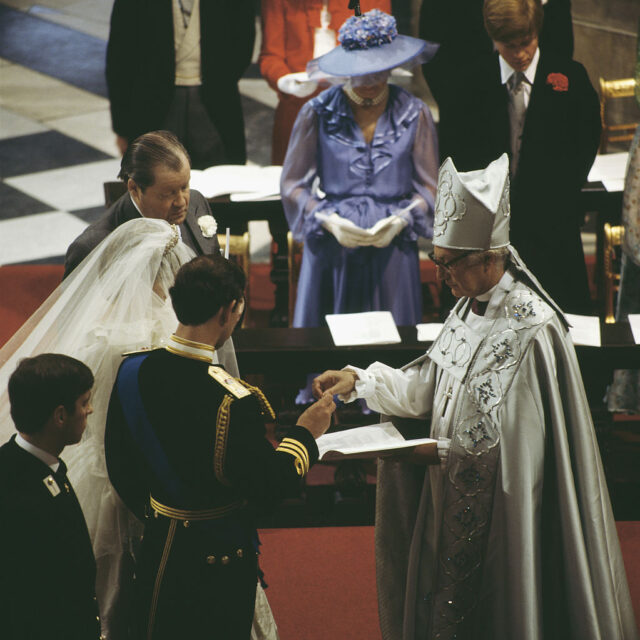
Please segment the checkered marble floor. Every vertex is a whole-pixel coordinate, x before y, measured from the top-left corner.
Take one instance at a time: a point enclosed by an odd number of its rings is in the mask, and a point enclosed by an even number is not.
[[[0,265],[20,263],[60,263],[69,244],[86,226],[104,212],[103,182],[116,179],[120,162],[112,131],[104,75],[104,62],[112,0],[45,0],[36,5],[24,0],[4,0],[0,5]],[[276,96],[261,78],[254,63],[240,83],[245,117],[249,162],[268,165],[270,154],[270,136],[263,132],[271,132]],[[251,225],[253,258],[258,261],[268,259],[269,236],[266,222]]]

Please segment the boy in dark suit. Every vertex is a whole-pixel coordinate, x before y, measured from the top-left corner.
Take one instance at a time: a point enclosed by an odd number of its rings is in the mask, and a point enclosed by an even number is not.
[[[542,27],[543,13],[540,0],[484,0],[484,25],[497,51],[471,62],[457,81],[458,92],[441,111],[440,146],[443,156],[451,156],[458,170],[468,171],[487,164],[504,152],[509,153],[511,168],[511,241],[542,284],[563,310],[576,313],[588,313],[590,306],[588,284],[580,233],[581,222],[577,208],[577,199],[597,151],[600,133],[599,105],[597,96],[582,65],[566,57],[549,52],[540,52],[537,39]]]
[[[43,354],[21,361],[8,383],[11,412],[18,434],[0,448],[0,512],[4,521],[0,530],[0,638],[34,640],[61,638],[68,640],[100,639],[100,621],[95,594],[95,561],[84,517],[66,474],[66,466],[58,457],[66,445],[77,443],[84,432],[88,415],[92,413],[91,394],[94,378],[88,367],[76,359],[60,354]]]

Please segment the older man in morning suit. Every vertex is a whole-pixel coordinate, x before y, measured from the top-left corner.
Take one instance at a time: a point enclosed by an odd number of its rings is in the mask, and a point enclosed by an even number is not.
[[[174,134],[167,131],[156,131],[142,135],[129,145],[123,157],[119,177],[127,186],[127,193],[120,197],[102,217],[88,227],[69,247],[65,256],[65,279],[91,251],[119,225],[140,216],[167,220],[171,224],[179,225],[183,241],[199,255],[214,253],[220,251],[212,220],[201,220],[205,216],[211,216],[211,211],[207,201],[199,192],[189,189],[191,165],[187,151]]]

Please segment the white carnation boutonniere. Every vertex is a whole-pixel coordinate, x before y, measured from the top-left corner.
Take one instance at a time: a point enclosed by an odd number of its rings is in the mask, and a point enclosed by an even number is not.
[[[202,233],[205,238],[209,238],[213,237],[217,230],[217,223],[214,217],[210,215],[205,215],[198,218],[197,221]]]

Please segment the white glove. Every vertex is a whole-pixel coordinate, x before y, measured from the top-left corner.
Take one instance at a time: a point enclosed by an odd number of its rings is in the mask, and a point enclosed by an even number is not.
[[[279,78],[277,82],[277,87],[281,92],[301,98],[311,95],[318,88],[318,83],[314,80],[310,80],[308,74],[305,72],[298,72],[285,75]]]
[[[398,215],[392,215],[381,220],[368,230],[372,233],[368,242],[375,247],[380,248],[387,247],[398,234],[407,226],[408,222],[405,218]]]
[[[366,246],[371,244],[371,236],[368,231],[359,227],[349,220],[341,217],[335,212],[325,212],[321,211],[315,213],[316,218],[322,222],[322,226],[334,236],[340,245],[346,248],[354,248],[360,246]]]

